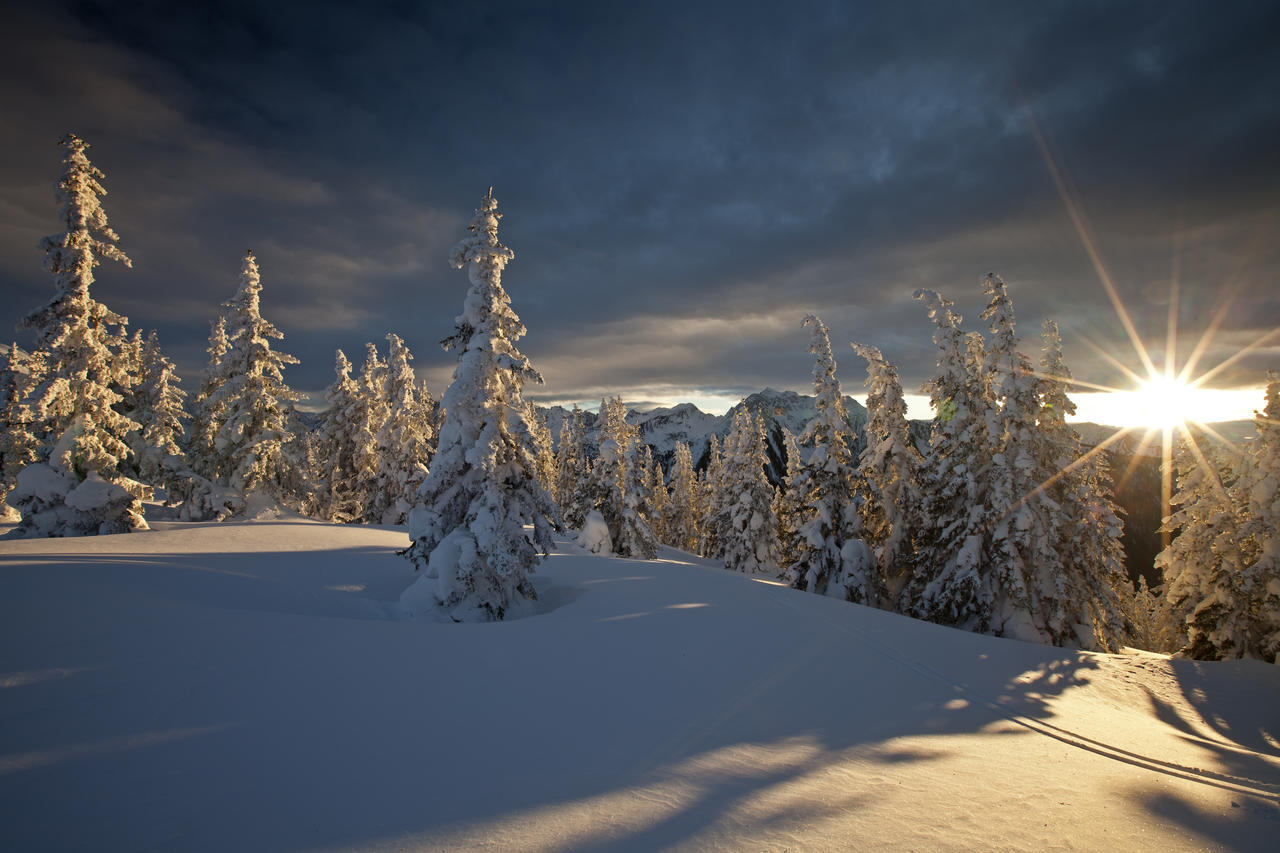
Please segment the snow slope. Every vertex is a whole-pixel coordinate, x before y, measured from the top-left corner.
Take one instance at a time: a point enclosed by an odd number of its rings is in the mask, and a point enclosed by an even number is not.
[[[1273,849],[1280,826],[1280,668],[1249,662],[1206,664],[1156,657],[1078,653],[957,632],[729,573],[672,550],[653,563],[596,557],[564,543],[537,575],[539,614],[503,624],[458,625],[396,619],[396,599],[411,579],[403,532],[282,519],[221,525],[158,524],[155,533],[0,543],[0,850],[653,850],[657,849],[846,850]]]

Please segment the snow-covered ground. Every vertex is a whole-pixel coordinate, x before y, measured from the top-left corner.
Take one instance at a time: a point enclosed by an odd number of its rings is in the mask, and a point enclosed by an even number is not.
[[[1280,667],[1079,653],[957,632],[736,575],[672,550],[653,563],[596,557],[564,543],[537,574],[539,614],[499,625],[397,620],[395,602],[412,578],[402,531],[282,520],[228,524],[160,524],[150,533],[0,544],[0,850],[646,850],[667,849],[828,850],[1273,849],[1280,834]]]

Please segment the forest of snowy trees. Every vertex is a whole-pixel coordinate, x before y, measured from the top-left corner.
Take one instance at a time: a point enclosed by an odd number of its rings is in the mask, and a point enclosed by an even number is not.
[[[145,530],[144,504],[169,506],[170,517],[208,521],[242,517],[272,505],[340,523],[406,524],[411,538],[405,553],[419,575],[403,599],[411,613],[443,612],[455,620],[496,620],[516,613],[536,595],[529,577],[557,528],[579,531],[585,548],[651,560],[662,544],[718,560],[729,570],[781,577],[796,588],[963,629],[1058,645],[1113,650],[1128,644],[1209,659],[1246,656],[1275,661],[1280,637],[1280,379],[1271,373],[1254,438],[1240,446],[1185,440],[1175,460],[1177,490],[1163,528],[1172,542],[1156,559],[1164,584],[1133,586],[1123,564],[1122,529],[1104,453],[1085,447],[1069,423],[1071,382],[1056,325],[1043,324],[1037,365],[1023,353],[1008,288],[995,274],[984,278],[986,332],[964,330],[951,302],[931,290],[915,294],[933,326],[937,370],[926,386],[935,413],[926,438],[913,437],[897,371],[878,348],[854,342],[851,349],[866,364],[867,422],[858,430],[846,409],[828,329],[817,316],[805,316],[813,359],[814,415],[801,430],[781,435],[782,473],[770,476],[768,413],[736,407],[727,434],[713,435],[705,455],[680,442],[668,460],[656,459],[620,398],[604,399],[598,414],[573,410],[552,436],[546,413],[523,400],[524,384],[542,379],[515,345],[525,332],[501,281],[512,252],[498,240],[499,203],[488,193],[449,261],[468,272],[469,287],[446,347],[459,355],[452,382],[438,402],[416,378],[406,342],[388,333],[384,352],[370,342],[359,371],[339,349],[319,427],[304,427],[284,371],[297,360],[276,348],[284,335],[261,314],[262,272],[252,251],[242,258],[237,288],[212,319],[207,364],[197,389],[184,391],[154,332],[144,336],[90,294],[97,264],[131,264],[103,210],[103,174],[89,163],[84,140],[68,135],[57,199],[62,230],[41,242],[55,295],[23,320],[35,338],[27,353],[11,344],[0,367],[0,489],[17,537],[72,536]]]

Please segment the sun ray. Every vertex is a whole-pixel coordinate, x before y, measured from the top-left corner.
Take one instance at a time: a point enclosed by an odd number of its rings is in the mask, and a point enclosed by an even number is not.
[[[1157,371],[1137,330],[1096,248],[1083,212],[1067,186],[1061,171],[1049,148],[1029,105],[1024,103],[1023,109],[1033,136],[1074,227],[1117,314],[1136,352],[1151,377],[1157,375]]]
[[[1226,359],[1210,370],[1202,374],[1189,384],[1193,387],[1199,387],[1209,380],[1253,351],[1262,346],[1266,342],[1280,334],[1280,325],[1267,332],[1262,334],[1252,342],[1235,352]]]

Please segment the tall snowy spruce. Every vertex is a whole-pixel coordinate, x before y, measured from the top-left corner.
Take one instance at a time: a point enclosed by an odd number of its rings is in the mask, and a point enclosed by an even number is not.
[[[1265,409],[1255,418],[1257,437],[1234,455],[1208,445],[1201,450],[1194,435],[1184,438],[1176,459],[1178,489],[1172,501],[1175,508],[1162,529],[1177,534],[1155,562],[1165,572],[1166,594],[1175,613],[1185,616],[1186,642],[1181,654],[1203,660],[1249,657],[1275,662],[1280,642],[1280,425],[1280,380],[1270,374]]]
[[[320,517],[333,522],[346,523],[358,521],[364,513],[364,498],[355,491],[355,436],[359,429],[360,412],[359,389],[351,375],[352,366],[342,349],[335,352],[335,380],[324,392],[328,405],[314,442],[313,456],[318,487],[307,509]]]
[[[216,479],[219,467],[216,443],[217,433],[225,419],[224,405],[213,401],[213,396],[225,382],[222,364],[229,348],[225,315],[219,315],[212,324],[206,351],[209,357],[198,391],[192,402],[192,418],[187,451],[189,462],[194,471],[208,479]]]
[[[11,344],[5,354],[3,364],[0,368],[0,521],[18,521],[20,517],[16,510],[3,502],[12,490],[22,469],[37,461],[39,444],[32,430],[32,417],[29,407],[23,404],[31,385],[30,371],[15,344]]]
[[[22,323],[38,333],[33,355],[38,374],[25,402],[32,416],[32,433],[41,442],[40,457],[45,460],[25,467],[7,500],[23,514],[16,536],[61,536],[121,532],[146,528],[138,498],[145,490],[122,471],[131,454],[126,437],[140,426],[115,408],[123,400],[117,389],[134,384],[119,353],[125,344],[127,319],[94,299],[90,293],[95,268],[104,258],[131,266],[101,205],[103,173],[91,164],[85,154],[88,145],[73,134],[62,139],[65,169],[56,189],[64,231],[41,240],[46,267],[54,276],[55,296],[50,302],[29,314]]]
[[[917,542],[916,568],[904,593],[903,612],[926,620],[979,632],[999,632],[1003,626],[1000,617],[1005,608],[1001,591],[993,582],[985,563],[985,544],[991,515],[987,485],[992,452],[988,436],[988,421],[994,407],[981,371],[980,342],[966,336],[960,327],[961,317],[951,310],[952,302],[929,290],[918,290],[914,298],[924,302],[936,327],[933,338],[938,349],[937,376],[925,386],[934,412],[929,451],[922,480],[922,523]]]
[[[425,614],[442,609],[455,621],[493,621],[511,615],[537,596],[529,575],[551,546],[551,533],[559,513],[536,477],[534,459],[522,439],[528,428],[516,422],[524,417],[523,383],[542,379],[514,343],[526,333],[501,282],[502,271],[514,254],[497,240],[500,213],[491,189],[468,227],[469,235],[455,246],[449,259],[456,269],[468,265],[470,286],[452,336],[442,342],[446,349],[459,351],[459,362],[442,400],[445,416],[434,461],[409,520],[410,545],[404,552],[421,574],[400,599],[410,614]],[[526,534],[525,525],[532,524],[532,539]]]
[[[1131,596],[1122,544],[1123,524],[1113,500],[1105,457],[1099,452],[1084,453],[1078,434],[1065,421],[1076,409],[1066,392],[1072,376],[1063,357],[1060,335],[1054,321],[1045,321],[1042,328],[1041,403],[1036,457],[1047,494],[1057,506],[1057,560],[1041,567],[1040,584],[1052,591],[1040,593],[1041,617],[1050,640],[1056,644],[1116,650],[1122,645],[1127,626],[1120,594]],[[1058,574],[1042,573],[1046,567]]]
[[[843,402],[827,328],[817,316],[809,315],[802,322],[813,329],[809,352],[815,356],[813,376],[817,413],[799,441],[813,448],[806,465],[802,484],[804,513],[797,527],[796,562],[788,572],[792,587],[877,607],[882,597],[882,586],[868,547],[863,540],[857,488],[858,476],[851,451],[854,439]]]
[[[715,473],[708,469],[710,494],[705,534],[711,550],[705,555],[722,561],[726,569],[748,573],[777,572],[777,523],[773,513],[774,491],[766,476],[767,459],[763,419],[759,414],[751,415],[744,404],[734,410],[731,429],[725,440],[723,454]]]
[[[435,401],[417,384],[411,362],[413,357],[399,335],[387,334],[388,354],[382,387],[384,400],[383,417],[375,436],[377,469],[373,486],[373,497],[367,513],[370,520],[384,524],[404,524],[416,498],[418,490],[425,479],[434,449]]]
[[[691,450],[687,442],[677,442],[670,480],[670,488],[661,522],[662,541],[671,546],[691,553],[696,553],[701,536],[701,503],[698,477],[693,465]]]
[[[600,410],[601,426],[598,456],[591,468],[588,490],[608,529],[614,553],[620,556],[651,560],[655,556],[658,543],[650,523],[648,488],[644,475],[638,428],[626,422],[626,407],[619,396],[602,401]]]
[[[866,493],[861,504],[864,536],[874,551],[886,609],[897,610],[903,590],[910,577],[913,564],[915,535],[919,526],[920,500],[918,481],[924,461],[910,437],[906,403],[896,369],[876,347],[852,343],[852,348],[867,361],[867,404],[866,445],[859,459],[860,486]]]
[[[286,365],[299,363],[293,356],[273,350],[271,341],[284,338],[282,333],[262,316],[260,309],[261,279],[256,259],[250,250],[243,261],[238,292],[225,306],[227,319],[226,328],[228,348],[218,367],[222,382],[207,400],[210,407],[221,411],[222,421],[213,442],[219,474],[229,486],[246,496],[260,491],[275,500],[283,500],[289,465],[283,446],[295,437],[290,428],[293,403],[302,398],[284,382],[283,371]]]
[[[1058,525],[1060,508],[1044,487],[1058,473],[1038,429],[1040,383],[1027,357],[1020,352],[1012,301],[1001,277],[990,273],[983,282],[989,303],[981,316],[990,322],[991,337],[984,365],[988,385],[996,404],[989,412],[987,444],[993,450],[988,477],[988,507],[991,512],[985,559],[998,606],[992,612],[992,627],[999,635],[1059,645],[1078,643],[1073,600],[1079,597],[1061,561]]]
[[[140,381],[134,392],[135,402],[134,419],[142,425],[142,430],[134,438],[133,447],[141,479],[148,484],[167,486],[168,473],[186,466],[180,444],[185,436],[185,423],[188,418],[184,403],[187,393],[180,388],[175,365],[160,349],[157,335],[153,330],[142,344]]]

